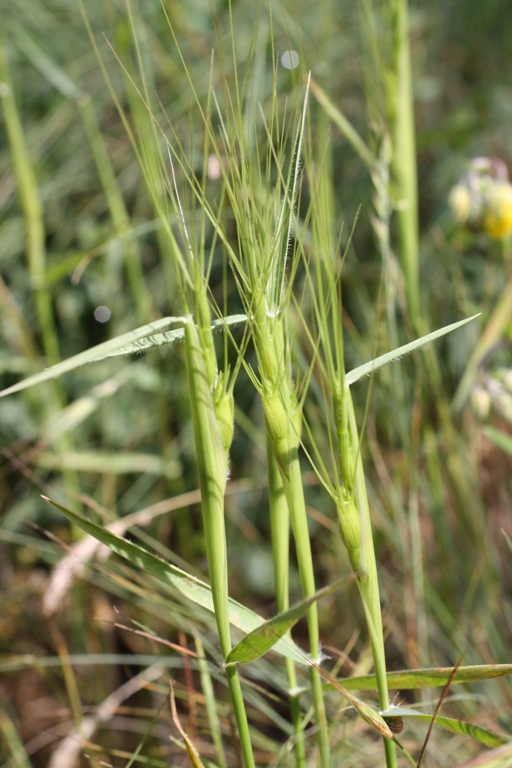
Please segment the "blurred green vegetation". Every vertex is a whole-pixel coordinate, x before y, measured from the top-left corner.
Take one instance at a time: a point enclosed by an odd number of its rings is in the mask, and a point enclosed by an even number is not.
[[[453,665],[463,651],[465,664],[511,662],[512,653],[512,554],[501,531],[512,537],[512,478],[510,405],[495,398],[489,381],[501,380],[512,367],[510,318],[499,334],[507,344],[493,350],[477,374],[492,406],[477,414],[474,397],[455,415],[449,406],[474,348],[512,274],[512,245],[455,227],[447,207],[448,192],[473,156],[498,156],[512,169],[512,17],[507,0],[435,2],[410,5],[419,188],[421,292],[424,319],[432,330],[479,311],[481,318],[435,346],[440,375],[433,387],[427,355],[408,358],[377,376],[354,390],[360,425],[367,406],[363,451],[372,510],[390,669]],[[41,492],[106,524],[184,493],[183,499],[129,534],[181,567],[204,575],[206,566],[198,499],[187,496],[198,484],[183,355],[177,345],[136,357],[99,363],[0,402],[0,706],[0,756],[4,764],[41,767],[69,728],[152,659],[169,668],[184,719],[211,760],[204,701],[194,664],[152,640],[114,626],[120,623],[195,650],[194,637],[201,637],[208,658],[220,663],[212,617],[170,595],[116,559],[89,556],[76,581],[62,583],[60,607],[42,612],[42,597],[57,590],[54,567],[81,538],[40,496]],[[2,75],[0,87],[4,106],[12,94],[21,120],[22,158],[18,167],[7,141],[7,107],[0,120],[0,383],[2,389],[43,367],[161,316],[179,314],[180,304],[161,228],[135,156],[76,4],[65,0],[42,2],[1,3],[2,39],[12,84]],[[201,176],[203,129],[165,13],[172,25],[199,100],[206,100],[210,74],[222,107],[232,78],[228,9],[226,2],[132,2],[131,11],[140,49],[136,49],[125,4],[84,0],[85,10],[112,85],[150,162],[154,138],[150,121],[126,74],[142,87],[138,58],[143,65],[148,91],[197,175]],[[299,50],[302,62],[366,140],[371,127],[365,104],[364,62],[357,8],[349,2],[274,4],[272,13],[240,0],[232,8],[239,75],[251,58],[253,103],[261,102],[263,114],[271,101],[272,51]],[[332,226],[349,250],[342,270],[347,370],[389,349],[393,333],[380,303],[381,261],[370,223],[374,190],[365,166],[312,98],[308,142],[310,155],[322,154],[328,140],[335,204]],[[269,616],[275,609],[261,406],[244,372],[235,386],[236,431],[231,453],[231,481],[226,502],[231,596]],[[123,707],[91,739],[100,749],[86,764],[126,765],[115,751],[131,753],[149,729],[146,765],[186,765],[186,759],[168,737],[172,729],[166,705],[149,727],[168,690],[160,680]],[[284,671],[266,659],[244,669],[258,764],[272,764],[292,730],[281,692],[287,688]],[[320,602],[321,634],[326,651],[344,675],[367,673],[371,658],[355,589]],[[318,587],[350,569],[332,507],[304,459],[307,500]],[[504,680],[469,687],[448,705],[453,713],[512,733],[512,687]],[[376,765],[379,746],[341,712],[338,698],[331,703],[331,717],[338,725],[334,752],[345,765]],[[430,765],[460,764],[480,750],[470,741],[436,731]],[[219,256],[212,264],[212,296],[232,313],[241,310],[237,294]],[[410,340],[402,279],[396,275],[398,343]],[[298,74],[279,67],[277,85],[280,107],[301,83]],[[20,197],[22,168],[35,203],[28,211]],[[39,240],[39,268],[28,258],[31,226]],[[223,734],[230,733],[228,705],[220,703]],[[228,739],[227,764],[236,765],[236,745]],[[291,594],[300,596],[298,575],[292,563]],[[221,186],[212,179],[208,192],[218,204]],[[218,698],[223,701],[224,678],[213,678]],[[305,643],[306,627],[300,622],[293,637]],[[97,321],[97,307],[108,307],[109,321]],[[420,726],[410,727],[412,743],[425,735]],[[193,199],[184,192],[185,213],[193,216]],[[66,675],[66,648],[74,663]],[[304,183],[304,212],[311,191]]]

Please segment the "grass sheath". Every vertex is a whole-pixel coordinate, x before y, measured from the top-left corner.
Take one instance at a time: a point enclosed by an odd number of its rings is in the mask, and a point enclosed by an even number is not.
[[[212,394],[207,377],[207,370],[197,328],[192,318],[188,318],[185,327],[185,348],[189,389],[201,494],[201,502],[206,550],[221,651],[224,660],[228,655],[231,647],[228,607],[228,585],[227,556],[224,513],[224,496],[228,471],[227,453],[224,448],[221,431],[216,417]],[[248,724],[238,673],[235,665],[226,667],[226,672],[246,768],[254,768],[255,764]]]
[[[288,504],[281,475],[275,457],[268,429],[266,433],[267,443],[267,455],[269,498],[269,508],[276,597],[276,602],[278,613],[286,611],[289,606],[289,564],[290,560],[289,543],[289,525],[290,527]],[[296,740],[295,744],[296,768],[305,768],[306,758],[305,740],[301,725],[301,719],[300,698],[297,692],[297,677],[294,662],[290,659],[286,659],[286,670],[290,695],[290,712]]]
[[[267,430],[273,453],[281,478],[284,494],[288,507],[296,547],[299,572],[304,597],[311,597],[315,592],[315,583],[313,562],[306,511],[299,455],[301,412],[286,374],[287,368],[284,361],[284,342],[282,325],[278,319],[266,319],[260,322],[255,333],[255,344],[260,363],[262,399]],[[330,765],[330,753],[328,729],[320,675],[311,667],[310,674],[315,714],[319,728],[318,741],[321,765],[325,768]],[[319,659],[320,643],[317,606],[314,602],[308,610],[307,616],[310,652],[314,659]]]

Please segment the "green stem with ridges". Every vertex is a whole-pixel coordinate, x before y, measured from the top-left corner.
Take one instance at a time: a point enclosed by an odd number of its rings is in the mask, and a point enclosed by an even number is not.
[[[273,559],[277,610],[279,614],[285,612],[289,607],[289,515],[288,506],[281,476],[276,461],[269,432],[267,427],[267,456],[269,487],[269,503]],[[291,659],[286,659],[285,663],[290,693],[290,711],[296,739],[295,748],[296,764],[297,768],[305,768],[306,762],[305,744],[303,731],[301,725],[300,696],[296,693],[297,683],[295,664]]]
[[[417,176],[414,114],[409,36],[409,17],[407,0],[393,0],[390,4],[392,45],[392,60],[386,83],[386,102],[392,142],[392,158],[391,167],[397,203],[396,209],[400,256],[405,277],[408,306],[411,319],[416,330],[421,317],[419,285],[419,237]]]
[[[352,451],[356,454],[354,487],[362,531],[361,546],[359,569],[357,573],[357,582],[362,601],[369,632],[379,697],[379,705],[381,710],[387,709],[389,705],[389,700],[382,619],[376,560],[371,527],[371,523],[367,493],[356,421],[350,390],[346,388],[346,401],[350,433],[352,444]],[[387,768],[396,768],[396,753],[395,744],[384,737],[384,743]]]
[[[299,457],[300,425],[301,412],[295,399],[287,372],[284,350],[283,326],[280,320],[265,320],[255,325],[255,339],[262,379],[262,398],[267,427],[272,444],[274,455],[278,466],[289,511],[296,547],[299,572],[303,595],[310,598],[315,592],[314,571]],[[321,680],[318,672],[312,667],[310,672],[314,709],[319,728],[318,742],[321,768],[330,767],[330,753],[329,738]],[[310,652],[314,659],[318,660],[320,650],[317,605],[313,603],[307,613]]]
[[[226,486],[228,465],[221,434],[214,410],[212,394],[208,383],[204,358],[197,329],[190,317],[185,325],[185,345],[189,388],[201,493],[201,503],[206,551],[221,652],[225,660],[231,649],[228,602],[227,554],[224,513],[224,495]],[[251,768],[255,766],[247,718],[240,683],[236,666],[225,668],[246,767]]]

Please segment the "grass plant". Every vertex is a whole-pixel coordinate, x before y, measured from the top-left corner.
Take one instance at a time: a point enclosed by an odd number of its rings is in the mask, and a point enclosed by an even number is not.
[[[363,79],[359,114],[335,103],[338,84],[319,67],[290,69],[291,50],[311,59],[316,39],[324,40],[326,61],[332,7],[317,21],[305,5],[295,25],[284,5],[256,16],[241,3],[211,15],[198,11],[193,24],[186,8],[112,7],[105,18],[95,0],[81,6],[89,37],[73,65],[62,64],[33,25],[48,29],[56,22],[51,8],[39,8],[32,24],[8,20],[16,52],[12,77],[0,49],[1,95],[10,159],[0,154],[21,203],[0,292],[0,312],[9,353],[1,356],[0,419],[5,425],[3,494],[12,500],[0,524],[0,544],[21,577],[4,596],[0,744],[5,764],[60,768],[86,759],[89,765],[416,766],[426,734],[431,765],[467,764],[478,755],[483,766],[508,757],[512,613],[507,590],[506,481],[501,496],[490,503],[474,469],[476,426],[466,405],[465,422],[451,417],[450,399],[461,409],[485,344],[508,332],[503,298],[493,313],[484,307],[486,327],[478,344],[469,322],[480,308],[468,277],[457,312],[447,310],[449,288],[434,311],[428,285],[421,282],[411,47],[407,0],[363,1],[348,15],[352,31],[358,30]],[[45,133],[23,125],[22,58],[46,85],[48,102],[57,104]],[[44,138],[76,133],[87,158],[82,167],[75,148],[58,178],[61,188],[44,179]],[[391,690],[426,702],[426,689],[446,686],[441,698],[450,711],[433,715],[394,705]],[[51,714],[64,713],[35,734],[27,723],[43,723],[41,710],[22,702],[22,682],[43,691]],[[366,202],[358,213],[339,182],[351,162],[365,179]],[[114,311],[108,334],[83,320],[106,303]],[[41,638],[32,630],[28,614],[17,608],[37,592]],[[61,218],[51,195],[66,198],[71,220]],[[457,345],[475,351],[469,362],[455,364]],[[351,150],[341,149],[327,122],[340,129]],[[339,46],[348,51],[355,37],[340,31]],[[494,532],[495,522],[506,530],[503,551]],[[496,285],[505,266],[492,265]]]

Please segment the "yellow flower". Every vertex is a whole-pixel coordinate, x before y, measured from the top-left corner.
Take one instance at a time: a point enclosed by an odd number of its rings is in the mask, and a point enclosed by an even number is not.
[[[508,182],[496,182],[490,188],[487,197],[486,206],[483,221],[483,227],[486,233],[494,239],[500,240],[512,233],[512,185]]]

